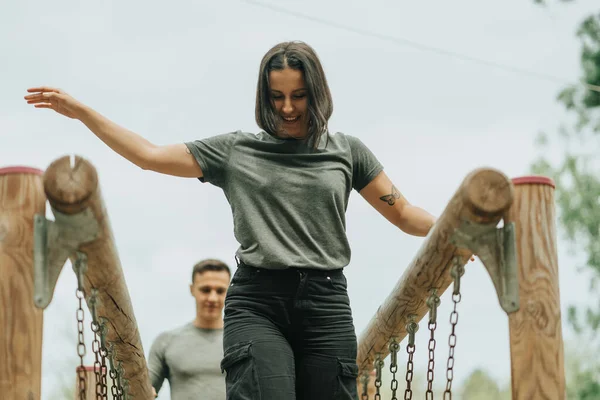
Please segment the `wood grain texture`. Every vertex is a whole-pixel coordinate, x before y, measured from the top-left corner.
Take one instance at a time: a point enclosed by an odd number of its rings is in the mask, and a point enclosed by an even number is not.
[[[519,289],[521,309],[509,316],[512,388],[512,396],[513,400],[538,399],[565,399],[564,355],[562,333],[555,223],[554,189],[551,185],[536,183],[521,183],[515,185],[515,200],[509,214],[509,219],[515,223],[517,242],[517,257],[519,269]]]
[[[96,400],[96,378],[94,366],[84,366],[83,369],[86,384],[85,389],[85,395],[86,400]],[[80,394],[79,371],[82,369],[81,366],[77,366],[75,376],[75,395],[74,400],[80,400],[79,392]],[[108,399],[112,399],[111,391],[109,386],[107,389]],[[100,367],[95,370],[100,371]]]
[[[109,219],[102,197],[95,168],[87,161],[80,157],[75,157],[74,167],[71,167],[69,157],[63,157],[52,163],[48,168],[44,176],[44,188],[51,206],[58,211],[65,214],[74,214],[90,208],[100,227],[99,235],[91,242],[82,244],[78,250],[86,254],[88,258],[88,268],[85,276],[84,289],[88,297],[93,287],[98,290],[97,314],[100,321],[106,320],[108,342],[114,346],[115,360],[120,361],[124,369],[124,376],[129,382],[129,398],[140,399],[149,399],[153,398],[142,344],[118,254],[113,238]]]
[[[19,172],[19,169],[2,169],[0,173],[0,398],[7,400],[39,400],[41,395],[41,370],[43,319],[43,312],[34,306],[33,299],[34,282],[33,277],[33,218],[36,213],[45,214],[45,198],[42,183],[41,171]]]
[[[406,335],[406,326],[409,314],[415,315],[418,322],[427,312],[426,300],[431,288],[437,288],[440,296],[451,283],[450,269],[456,256],[464,266],[472,254],[469,250],[458,248],[450,242],[454,232],[464,221],[496,225],[507,212],[513,201],[513,188],[509,179],[502,173],[493,169],[477,169],[467,176],[451,199],[422,246],[395,286],[359,338],[357,362],[362,376],[373,368],[373,362],[378,352],[384,359],[389,353],[388,346],[391,338],[401,341]]]

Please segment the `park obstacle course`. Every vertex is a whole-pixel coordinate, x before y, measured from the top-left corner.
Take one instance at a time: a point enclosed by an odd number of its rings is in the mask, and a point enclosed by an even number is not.
[[[512,387],[512,399],[564,399],[565,385],[556,246],[553,182],[546,177],[526,177],[510,180],[501,172],[491,169],[478,169],[468,175],[450,201],[415,257],[359,338],[357,363],[359,367],[359,391],[362,400],[368,400],[373,391],[373,399],[380,399],[381,376],[385,358],[389,355],[392,395],[394,400],[399,390],[396,376],[399,366],[397,361],[401,341],[408,335],[406,349],[408,357],[404,398],[412,398],[413,359],[415,351],[415,335],[420,321],[428,314],[427,327],[430,331],[430,339],[427,347],[428,361],[426,398],[432,399],[435,361],[435,331],[440,317],[437,313],[440,297],[452,283],[452,299],[454,308],[450,316],[451,329],[446,369],[444,399],[451,399],[457,341],[458,305],[461,299],[460,278],[465,272],[465,265],[472,254],[476,254],[488,271],[495,287],[501,308],[509,315]]]
[[[450,317],[451,331],[444,398],[451,398],[458,318],[457,307],[460,301],[460,279],[472,254],[476,254],[489,272],[503,310],[509,314],[513,399],[562,399],[565,391],[553,191],[553,181],[542,177],[527,177],[510,180],[501,172],[491,169],[477,169],[468,175],[450,201],[414,259],[359,338],[357,362],[360,370],[359,391],[363,400],[368,399],[369,378],[375,387],[374,399],[380,398],[381,374],[385,358],[389,355],[395,396],[398,389],[395,375],[398,370],[397,357],[401,341],[408,336],[407,398],[411,398],[412,357],[415,351],[414,335],[421,320],[428,314],[428,326],[433,340],[439,317],[436,312],[440,297],[452,283],[454,309]],[[80,365],[77,369],[77,398],[82,399],[95,395],[103,399],[108,388],[107,373],[112,380],[111,393],[115,399],[152,398],[141,341],[99,186],[97,173],[90,163],[79,157],[63,157],[52,163],[42,177],[41,171],[24,167],[0,169],[0,272],[10,278],[0,281],[0,324],[16,328],[0,335],[0,356],[9,362],[0,366],[0,388],[7,399],[38,399],[40,395],[42,310],[50,303],[59,273],[66,260],[70,259],[78,279],[77,291]],[[85,367],[82,362],[86,347],[83,340],[84,300],[92,316],[94,367]],[[429,347],[427,398],[433,398],[433,349]],[[46,197],[55,216],[55,222],[44,218]]]

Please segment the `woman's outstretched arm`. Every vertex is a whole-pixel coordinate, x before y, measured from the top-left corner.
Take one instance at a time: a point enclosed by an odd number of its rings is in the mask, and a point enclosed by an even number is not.
[[[24,96],[28,104],[32,104],[37,108],[46,108],[51,109],[62,115],[79,120],[87,127],[101,140],[113,150],[140,168],[174,176],[187,177],[202,177],[204,173],[184,143],[162,146],[157,146],[139,135],[113,122],[96,111],[80,102],[63,91],[58,89],[47,87],[37,87],[26,90],[31,94]]]
[[[384,172],[380,172],[371,182],[360,191],[361,196],[389,221],[406,233],[417,236],[426,236],[435,222],[436,218],[426,211],[418,207],[411,205],[406,199],[398,190]]]

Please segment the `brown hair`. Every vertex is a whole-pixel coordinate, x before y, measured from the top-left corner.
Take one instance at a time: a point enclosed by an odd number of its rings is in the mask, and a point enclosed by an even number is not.
[[[195,278],[196,274],[202,274],[207,271],[223,271],[227,272],[229,276],[231,276],[231,272],[229,267],[223,262],[219,260],[215,259],[207,259],[200,261],[194,265],[192,275],[192,281],[193,283]]]
[[[308,139],[313,139],[314,148],[318,146],[321,137],[328,129],[328,121],[333,111],[333,105],[330,90],[320,61],[315,51],[305,43],[297,41],[278,43],[266,53],[261,61],[257,86],[255,113],[255,118],[259,127],[268,133],[275,136],[281,131],[282,118],[275,112],[269,84],[269,72],[275,70],[282,70],[286,68],[302,71],[308,94]]]

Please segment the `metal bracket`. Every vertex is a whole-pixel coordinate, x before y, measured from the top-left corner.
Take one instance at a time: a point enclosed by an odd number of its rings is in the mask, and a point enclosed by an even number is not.
[[[98,299],[98,290],[94,288],[91,289],[91,293],[88,297],[87,300],[88,308],[89,308],[93,323],[99,326],[99,322],[97,316],[97,305],[99,300]]]
[[[457,246],[469,249],[480,259],[488,271],[496,290],[500,305],[506,313],[512,313],[518,311],[520,306],[519,297],[519,290],[517,270],[515,226],[513,222],[507,223],[505,220],[503,228],[496,228],[496,225],[471,223],[473,222],[463,221],[460,227],[456,229],[450,241]]]
[[[381,357],[381,353],[377,353],[375,359],[374,364],[374,368],[376,372],[375,383],[376,387],[379,381],[379,385],[381,385],[382,376],[382,372],[384,365],[384,361]]]
[[[94,240],[99,232],[99,225],[91,210],[87,207],[84,211],[71,215],[61,213],[54,209],[52,211],[55,217],[55,221],[47,220],[44,215],[36,214],[34,218],[34,252],[33,256],[34,268],[34,303],[38,308],[45,309],[51,301],[58,278],[62,269],[68,258],[73,257],[81,244]],[[82,253],[78,253],[78,260],[82,261]],[[81,276],[78,276],[78,284],[82,284],[80,280]]]
[[[437,288],[432,288],[430,291],[430,295],[426,301],[426,305],[428,306],[429,312],[429,324],[437,324],[437,310],[441,302],[441,301],[437,293]]]
[[[72,268],[76,275],[77,279],[77,288],[79,292],[84,292],[84,278],[87,271],[87,255],[79,251],[75,251],[76,258],[72,265]]]
[[[406,326],[406,330],[408,334],[409,339],[408,340],[408,346],[414,346],[415,342],[415,337],[416,333],[419,329],[419,325],[416,321],[417,319],[417,315],[411,314],[409,315],[408,316],[408,321]]]

